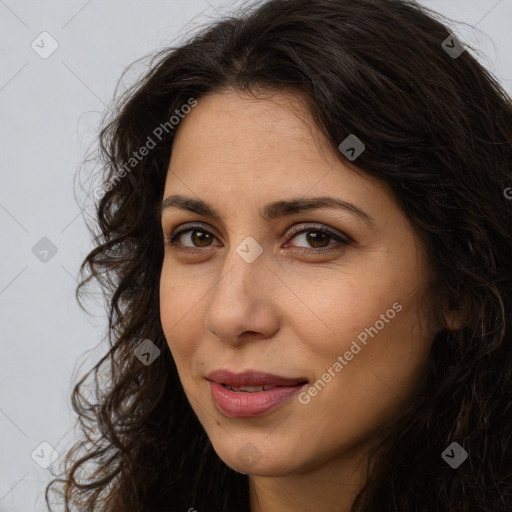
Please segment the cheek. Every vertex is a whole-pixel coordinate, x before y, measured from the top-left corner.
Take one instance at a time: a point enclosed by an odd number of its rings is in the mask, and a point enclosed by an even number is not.
[[[190,332],[190,324],[201,325],[197,322],[191,322],[192,317],[197,318],[198,310],[201,306],[200,299],[201,293],[196,297],[192,294],[185,291],[191,288],[184,285],[180,285],[176,279],[170,279],[170,276],[164,271],[162,274],[160,282],[160,318],[163,331],[169,347],[179,369],[195,352],[200,339],[199,331],[195,334]]]
[[[330,362],[326,364],[326,368],[331,368],[336,360],[341,364],[334,368],[336,377],[331,379],[330,389],[323,391],[328,402],[343,404],[349,418],[353,421],[360,422],[360,426],[376,424],[393,414],[416,390],[421,383],[427,365],[434,334],[422,329],[416,301],[406,303],[403,299],[394,303],[402,307],[399,312],[391,307],[378,310],[376,315],[370,315],[367,319],[359,318],[357,329],[351,331],[351,335],[342,338],[332,353]],[[381,312],[388,321],[380,320],[379,316]]]
[[[413,391],[427,363],[429,351],[435,334],[421,308],[421,291],[414,286],[415,279],[400,281],[398,275],[388,274],[389,275],[370,273],[371,279],[357,279],[353,276],[344,276],[344,283],[329,283],[322,294],[308,295],[315,305],[314,313],[297,309],[293,316],[300,320],[299,336],[305,349],[305,360],[313,362],[318,378],[325,382],[325,388],[319,383],[321,397],[316,404],[326,401],[331,403],[346,400],[349,392],[354,406],[351,417],[359,417],[362,413],[361,404],[367,405],[365,414],[379,413],[378,409],[384,410],[406,397]]]
[[[375,363],[382,361],[394,362],[397,354],[403,355],[417,351],[421,352],[422,339],[429,337],[428,322],[421,308],[421,290],[416,283],[421,283],[422,276],[417,276],[413,268],[409,269],[411,278],[403,279],[406,274],[398,275],[396,264],[392,266],[382,266],[380,271],[368,269],[366,275],[358,275],[346,276],[343,282],[331,284],[325,294],[317,302],[318,306],[317,313],[322,320],[325,342],[321,348],[322,352],[342,355],[356,345],[353,351],[357,352],[357,344],[362,348],[353,358],[376,357]],[[371,344],[374,350],[368,350]],[[314,333],[309,326],[309,332]],[[380,339],[378,344],[373,342]]]
[[[375,278],[373,284],[362,281],[355,275],[340,274],[338,279],[312,279],[309,275],[302,281],[295,281],[294,288],[298,292],[288,297],[285,314],[295,331],[297,338],[305,350],[327,362],[336,360],[337,356],[350,349],[351,342],[359,337],[363,340],[369,335],[364,331],[379,322],[379,328],[382,324],[381,315],[389,322],[382,325],[384,332],[396,321],[396,316],[401,315],[393,307],[393,303],[398,302],[401,290],[393,284],[387,284],[382,278],[379,284]]]
[[[326,345],[307,358],[314,361],[317,381],[306,391],[310,397],[303,395],[301,404],[302,426],[298,436],[305,436],[304,432],[309,432],[312,443],[311,451],[319,458],[322,454],[328,456],[331,451],[337,449],[343,450],[372,436],[388,420],[396,416],[414,394],[421,382],[428,358],[431,339],[420,336],[415,308],[409,305],[396,314],[381,330],[367,332],[368,325],[374,326],[376,319],[371,313],[366,324],[364,317],[351,318],[344,317],[350,326],[358,323],[358,327],[347,329],[347,336],[341,334],[336,343]],[[361,332],[368,334],[365,345],[359,341],[357,335]],[[353,341],[360,347],[354,349]],[[339,328],[343,329],[343,324],[339,323]]]

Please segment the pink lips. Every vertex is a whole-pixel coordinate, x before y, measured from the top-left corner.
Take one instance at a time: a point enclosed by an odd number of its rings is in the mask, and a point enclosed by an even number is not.
[[[219,411],[228,417],[255,417],[270,412],[298,393],[307,382],[307,378],[289,378],[252,370],[245,371],[241,373],[235,373],[228,370],[217,370],[210,373],[206,378],[210,383],[212,397]],[[249,386],[262,386],[266,387],[275,386],[270,389],[251,392],[229,390],[226,386],[234,388]]]

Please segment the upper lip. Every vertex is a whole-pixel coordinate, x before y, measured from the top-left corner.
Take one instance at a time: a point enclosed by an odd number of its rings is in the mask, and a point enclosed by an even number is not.
[[[289,378],[255,370],[248,370],[238,373],[236,373],[226,369],[221,369],[210,372],[205,378],[209,380],[220,384],[224,384],[232,387],[249,386],[293,386],[307,382],[307,378]]]

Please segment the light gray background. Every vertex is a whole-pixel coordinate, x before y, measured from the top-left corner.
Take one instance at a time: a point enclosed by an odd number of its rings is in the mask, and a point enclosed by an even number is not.
[[[1,257],[0,278],[0,512],[46,511],[43,489],[52,476],[50,469],[42,469],[30,456],[35,449],[42,455],[40,443],[47,442],[61,455],[73,439],[74,416],[70,404],[71,387],[102,351],[97,345],[105,332],[106,320],[102,308],[93,301],[86,303],[93,315],[88,315],[79,308],[74,297],[78,266],[92,245],[85,223],[83,214],[75,200],[73,179],[96,132],[102,111],[111,99],[117,82],[126,66],[151,51],[182,41],[193,30],[243,2],[228,0],[117,0],[50,0],[43,2],[32,0],[0,0],[0,114],[1,124],[0,253]],[[512,0],[424,0],[424,4],[455,20],[475,26],[477,30],[456,24],[452,25],[464,39],[482,51],[482,60],[512,94],[512,34],[509,30],[512,17]],[[44,60],[30,46],[45,30],[58,42],[58,50]],[[46,262],[39,261],[31,249],[43,237],[48,237],[57,248],[57,253]],[[77,195],[83,206],[85,200],[78,187]]]

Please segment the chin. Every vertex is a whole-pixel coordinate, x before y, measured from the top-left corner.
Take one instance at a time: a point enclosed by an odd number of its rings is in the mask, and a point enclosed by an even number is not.
[[[258,476],[286,476],[291,470],[295,461],[291,458],[290,454],[286,454],[283,450],[279,450],[273,446],[268,446],[264,449],[259,447],[254,443],[250,441],[242,442],[240,448],[234,449],[233,445],[218,450],[214,445],[214,448],[217,454],[225,464],[238,473],[247,474]]]

